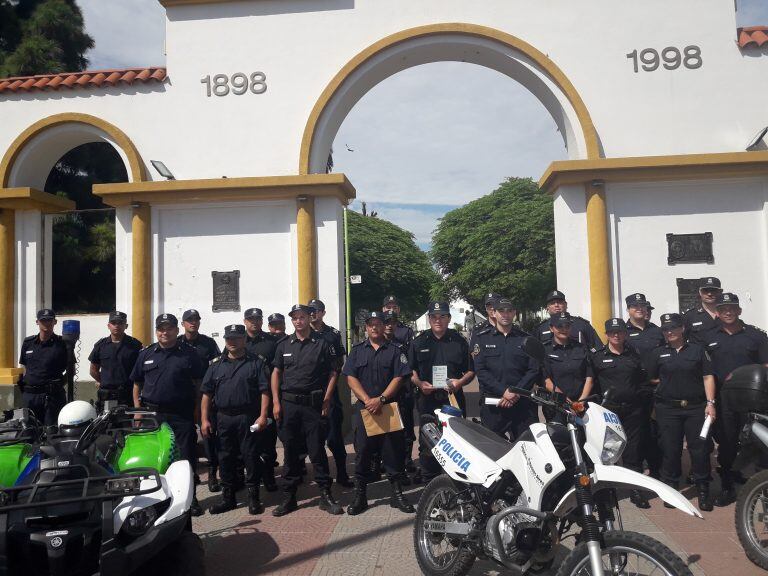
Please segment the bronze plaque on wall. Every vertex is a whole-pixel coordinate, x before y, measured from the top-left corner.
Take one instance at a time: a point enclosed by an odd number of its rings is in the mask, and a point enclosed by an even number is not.
[[[692,308],[697,307],[700,303],[698,290],[701,284],[701,278],[690,279],[678,278],[677,279],[679,310],[681,314]]]
[[[219,311],[240,311],[239,292],[239,284],[240,270],[222,272],[212,271],[213,285],[213,302],[212,309],[214,312]]]
[[[696,234],[666,234],[668,246],[668,264],[672,265],[680,263],[714,263],[713,248],[712,249],[713,237],[711,232]]]

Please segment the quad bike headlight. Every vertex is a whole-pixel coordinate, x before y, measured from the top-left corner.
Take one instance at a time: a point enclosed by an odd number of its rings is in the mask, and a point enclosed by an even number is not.
[[[606,428],[603,444],[603,449],[600,457],[603,465],[614,465],[620,458],[626,445],[626,440],[614,430],[610,428]]]
[[[120,531],[130,537],[134,538],[143,535],[152,526],[159,516],[167,510],[170,504],[170,499],[157,504],[132,512],[125,520]]]

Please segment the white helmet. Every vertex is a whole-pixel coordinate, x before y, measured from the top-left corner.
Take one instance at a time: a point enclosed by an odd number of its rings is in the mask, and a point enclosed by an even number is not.
[[[88,402],[80,400],[76,400],[69,403],[64,406],[59,413],[58,418],[58,425],[71,427],[84,425],[96,418],[97,414],[95,408]]]

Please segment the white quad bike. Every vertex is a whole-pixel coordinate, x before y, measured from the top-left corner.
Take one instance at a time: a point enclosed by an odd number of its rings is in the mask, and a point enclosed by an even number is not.
[[[692,516],[702,518],[700,511],[677,491],[655,479],[616,465],[626,444],[626,436],[617,415],[594,403],[571,403],[563,396],[540,388],[533,391],[517,389],[513,392],[565,415],[566,423],[535,423],[513,444],[478,424],[455,415],[456,410],[448,407],[436,411],[436,421],[422,425],[422,437],[445,472],[426,485],[419,502],[414,527],[414,547],[419,566],[427,576],[464,576],[478,557],[488,558],[504,566],[512,574],[541,573],[553,566],[556,544],[577,524],[576,545],[562,562],[556,576],[652,575],[691,576],[690,570],[681,559],[661,543],[645,535],[624,530],[618,506],[617,488],[654,491],[662,500]],[[537,340],[529,337],[521,347],[535,359],[543,359],[543,348]]]

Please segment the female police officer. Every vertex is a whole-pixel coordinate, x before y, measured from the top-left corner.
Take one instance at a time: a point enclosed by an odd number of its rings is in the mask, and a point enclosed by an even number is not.
[[[648,359],[648,370],[651,382],[656,384],[656,413],[661,441],[662,457],[661,475],[664,482],[677,489],[681,474],[681,455],[685,437],[691,458],[693,477],[698,489],[699,509],[710,512],[713,506],[709,499],[710,463],[709,439],[699,438],[706,415],[715,420],[715,383],[709,355],[703,347],[697,344],[685,341],[682,315],[673,313],[661,315],[661,327],[667,343],[655,349]]]

